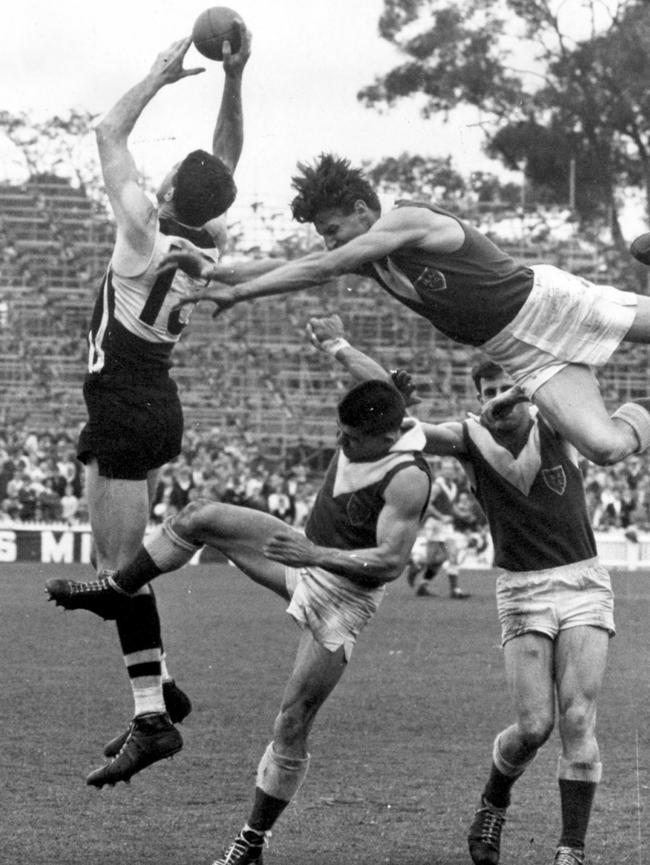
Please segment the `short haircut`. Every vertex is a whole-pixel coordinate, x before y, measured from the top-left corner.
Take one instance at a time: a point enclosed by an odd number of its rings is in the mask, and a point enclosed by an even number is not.
[[[202,150],[196,150],[187,155],[179,165],[173,182],[174,190],[172,199],[176,218],[182,223],[195,227],[201,226],[224,213],[235,200],[237,190],[232,173],[222,160]]]
[[[473,364],[470,373],[477,391],[480,393],[481,387],[481,381],[484,379],[493,379],[504,373],[503,367],[489,359],[480,359]]]
[[[373,188],[365,178],[361,170],[352,168],[349,161],[331,154],[321,154],[313,165],[298,163],[299,174],[292,178],[292,186],[298,193],[291,203],[291,208],[294,219],[302,223],[313,222],[319,212],[328,209],[340,209],[346,214],[352,213],[356,201],[363,200],[371,209],[381,213],[381,205]]]
[[[338,405],[338,415],[340,423],[353,428],[367,435],[378,435],[399,429],[406,411],[405,403],[401,394],[391,383],[381,380],[367,380],[356,385],[342,398]]]

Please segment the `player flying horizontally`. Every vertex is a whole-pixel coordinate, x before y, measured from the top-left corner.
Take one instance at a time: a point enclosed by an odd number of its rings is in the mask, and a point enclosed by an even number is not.
[[[512,394],[513,381],[500,366],[489,360],[479,364],[471,371],[483,411],[502,395],[501,412],[495,420],[492,412],[460,422],[422,425],[427,441],[425,453],[444,457],[453,455],[461,462],[486,515],[494,544],[494,564],[498,568],[497,599],[509,695],[513,698],[515,719],[494,741],[490,772],[468,835],[469,853],[475,865],[498,865],[501,839],[512,787],[553,732],[556,700],[562,749],[557,770],[561,806],[562,826],[553,865],[583,865],[585,840],[594,796],[602,771],[596,732],[596,705],[604,675],[610,637],[614,634],[613,596],[609,574],[599,562],[587,509],[582,477],[573,448],[535,410]],[[357,378],[378,377],[377,364],[346,341],[338,315],[310,321],[314,343],[331,354]]]
[[[189,241],[217,256],[225,238],[222,216],[237,194],[233,176],[243,145],[241,79],[250,51],[248,34],[241,24],[242,45],[235,55],[224,45],[224,88],[210,153],[195,150],[171,169],[159,188],[157,209],[143,192],[127,140],[142,111],[161,88],[205,70],[182,68],[191,39],[178,40],[158,56],[147,76],[127,92],[104,117],[97,128],[97,142],[104,181],[116,223],[116,244],[94,308],[89,337],[90,349],[84,392],[89,417],[78,442],[78,458],[84,463],[88,506],[99,572],[114,571],[132,559],[143,538],[160,467],[177,456],[182,443],[183,417],[176,384],[170,377],[171,353],[190,318],[191,306],[178,311],[174,306],[195,291],[184,273],[157,273],[161,260],[171,250]],[[153,762],[178,752],[183,741],[172,721],[181,721],[192,708],[186,695],[170,681],[164,662],[159,620],[154,595],[148,586],[132,598],[126,598],[115,620],[134,698],[134,718],[127,731],[109,742],[104,753],[112,761],[88,775],[87,783],[98,787],[123,780]]]
[[[194,277],[215,281],[214,288],[197,296],[214,301],[219,312],[248,299],[296,291],[322,284],[346,272],[374,278],[386,291],[455,341],[480,348],[505,369],[542,410],[547,421],[586,457],[599,464],[611,464],[650,445],[650,400],[624,403],[610,418],[591,367],[604,365],[622,341],[650,343],[650,298],[597,285],[548,265],[524,267],[513,260],[474,227],[433,204],[400,200],[395,208],[383,215],[378,197],[359,169],[353,169],[347,160],[323,154],[313,166],[301,165],[293,184],[298,193],[292,203],[294,219],[312,223],[328,249],[284,264],[268,260],[266,273],[260,274],[260,262],[233,266],[217,265],[192,250],[171,253],[165,263],[181,267]]]
[[[431,481],[428,466],[420,453],[425,440],[417,424],[402,427],[406,403],[392,383],[368,380],[354,386],[338,405],[338,446],[306,523],[304,535],[269,514],[244,507],[205,501],[192,503],[147,536],[133,561],[111,576],[90,584],[54,579],[47,584],[62,605],[72,609],[85,608],[107,618],[118,613],[127,592],[131,596],[152,578],[185,565],[205,543],[218,549],[248,577],[290,602],[288,611],[302,629],[296,657],[273,729],[273,738],[259,762],[253,806],[246,824],[226,853],[215,865],[261,865],[265,838],[302,783],[309,765],[308,737],[317,713],[346,670],[357,636],[378,609],[388,582],[398,579],[404,568],[429,499]]]

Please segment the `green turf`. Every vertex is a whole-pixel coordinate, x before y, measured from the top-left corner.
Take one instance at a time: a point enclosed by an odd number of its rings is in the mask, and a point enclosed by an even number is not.
[[[190,568],[157,581],[170,667],[194,701],[195,710],[182,727],[186,748],[174,759],[150,768],[126,784],[99,792],[85,785],[85,774],[102,763],[102,746],[129,721],[132,705],[113,625],[84,612],[66,613],[46,602],[42,584],[48,576],[88,574],[83,566],[4,565],[0,581],[3,743],[0,752],[1,864],[22,865],[208,865],[235,834],[249,809],[257,762],[267,743],[298,635],[280,600],[225,566]],[[466,829],[485,777],[494,734],[509,721],[493,595],[492,576],[466,576],[472,599],[451,602],[439,584],[440,598],[415,599],[404,584],[394,584],[377,617],[360,640],[348,672],[316,722],[311,742],[312,768],[298,798],[280,819],[265,857],[267,865],[467,865]],[[616,575],[618,637],[611,643],[611,660],[599,712],[599,736],[605,773],[593,814],[588,848],[590,865],[650,863],[650,831],[645,824],[650,782],[650,634],[650,576]],[[516,788],[504,837],[502,865],[550,865],[560,822],[555,770],[559,744],[556,733]]]

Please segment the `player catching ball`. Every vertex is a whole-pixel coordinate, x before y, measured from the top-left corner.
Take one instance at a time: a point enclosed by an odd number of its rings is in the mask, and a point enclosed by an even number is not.
[[[184,420],[177,385],[169,374],[172,352],[189,321],[192,306],[176,309],[177,302],[192,295],[195,289],[182,272],[157,273],[165,254],[182,244],[191,249],[205,248],[214,259],[225,239],[223,216],[237,194],[233,176],[243,145],[241,92],[242,72],[250,54],[249,34],[242,28],[240,52],[232,54],[226,45],[223,63],[225,81],[210,152],[195,150],[171,168],[158,190],[156,208],[144,192],[127,139],[145,107],[162,88],[205,71],[201,68],[184,69],[184,59],[192,41],[182,38],[160,53],[147,75],[118,100],[97,126],[97,143],[106,191],[115,216],[116,238],[113,253],[99,289],[90,325],[88,367],[83,390],[89,418],[79,437],[78,457],[85,467],[85,480],[98,572],[112,572],[130,560],[143,539],[160,468],[180,453]],[[90,774],[86,783],[97,787],[127,780],[141,769],[182,749],[182,738],[174,723],[183,719],[191,709],[188,698],[170,679],[163,654],[160,624],[154,594],[146,585],[134,597],[125,599],[115,620],[134,699],[134,717],[127,729],[106,745],[104,752],[110,761]]]

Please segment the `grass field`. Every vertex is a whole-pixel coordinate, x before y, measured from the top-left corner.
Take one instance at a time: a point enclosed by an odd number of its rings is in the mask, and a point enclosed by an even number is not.
[[[194,700],[195,710],[182,727],[186,748],[174,759],[152,767],[125,784],[99,792],[85,785],[85,774],[102,763],[102,747],[130,718],[132,703],[113,625],[84,612],[66,613],[45,601],[44,579],[64,572],[79,579],[89,571],[81,566],[4,565],[0,582],[3,744],[0,759],[0,863],[20,865],[208,865],[237,832],[249,809],[257,762],[270,737],[271,726],[296,645],[297,631],[279,600],[226,566],[195,567],[157,581],[171,671]],[[317,720],[311,741],[312,767],[298,798],[280,819],[265,857],[267,865],[459,865],[469,863],[464,835],[486,775],[494,734],[509,721],[491,576],[477,575],[463,579],[473,596],[467,602],[448,601],[441,583],[439,599],[415,599],[404,584],[394,584],[378,615],[359,642],[348,672]],[[615,574],[618,635],[612,643],[609,669],[598,716],[604,775],[593,814],[588,851],[590,865],[646,865],[650,860],[650,829],[647,825],[650,779],[650,575]],[[556,733],[515,790],[502,848],[502,865],[550,865],[559,827],[559,804],[555,775],[558,741]]]

